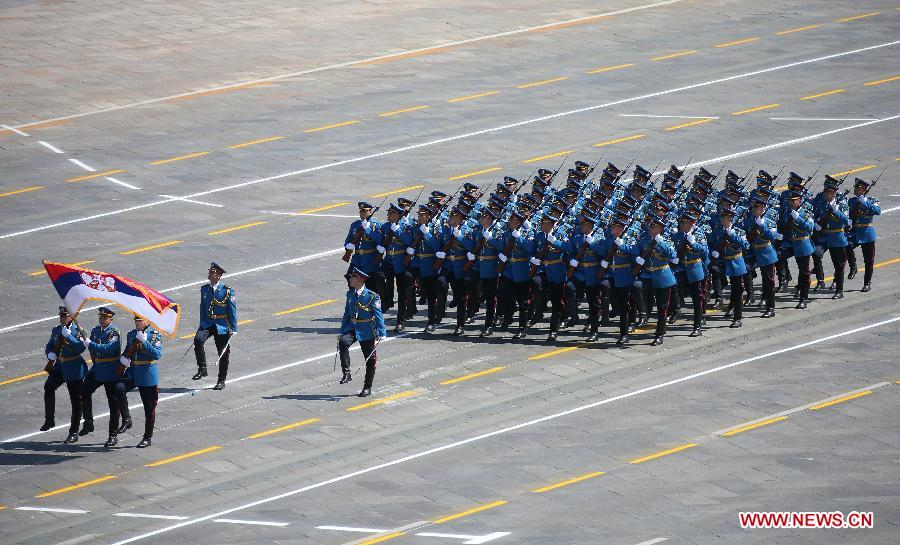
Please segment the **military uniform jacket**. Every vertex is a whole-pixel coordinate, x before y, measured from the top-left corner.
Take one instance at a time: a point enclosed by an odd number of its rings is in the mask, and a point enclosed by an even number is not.
[[[118,367],[121,350],[121,333],[115,326],[111,325],[104,329],[97,325],[91,331],[87,347],[93,362],[91,370],[97,381],[102,383],[119,381],[119,378],[115,372]]]
[[[679,258],[679,265],[685,272],[688,282],[694,283],[705,279],[706,275],[706,265],[708,258],[708,250],[705,238],[701,233],[696,232],[691,233],[694,239],[693,243],[689,242],[687,238],[687,234],[679,230],[673,237],[672,241],[677,253],[684,253]]]
[[[844,228],[850,226],[851,222],[848,215],[849,211],[845,199],[838,202],[838,211],[833,211],[831,207],[821,196],[817,196],[817,198],[814,202],[814,212],[816,220],[821,229],[819,232],[819,242],[828,248],[841,247],[846,247],[848,242]]]
[[[476,257],[479,270],[479,277],[482,279],[492,279],[498,277],[499,255],[504,247],[503,238],[492,237],[489,241],[485,241],[481,244],[481,248]],[[483,238],[485,230],[479,226],[476,231],[476,239],[480,242]]]
[[[554,234],[555,239],[552,243],[547,240],[547,235],[541,231],[536,234],[534,238],[534,243],[536,258],[543,250],[544,254],[541,263],[541,268],[548,282],[558,284],[564,283],[567,279],[566,275],[568,266],[565,254],[567,243],[561,238],[562,234]]]
[[[473,250],[476,245],[472,230],[461,225],[460,230],[462,236],[458,237],[453,234],[451,229],[448,234],[453,239],[449,250],[447,253],[446,262],[450,264],[449,266],[455,279],[463,279],[469,274],[465,271],[464,266],[468,261],[467,254]]]
[[[370,341],[380,337],[386,337],[387,335],[381,308],[380,298],[376,293],[364,287],[358,291],[351,289],[347,291],[345,308],[340,330],[341,334],[354,333],[358,341]]]
[[[801,207],[797,210],[798,218],[794,219],[789,210],[782,224],[782,229],[785,236],[785,240],[789,242],[795,256],[801,257],[808,256],[814,253],[814,246],[811,240],[811,236],[814,228],[814,223],[811,212],[803,207]]]
[[[624,243],[622,246],[618,246],[608,266],[608,270],[613,279],[613,283],[615,287],[630,287],[634,284],[635,280],[632,270],[634,263],[634,258],[638,252],[638,248],[632,236],[624,232],[622,237]]]
[[[54,367],[60,369],[65,381],[80,381],[86,376],[88,369],[82,354],[86,349],[85,345],[77,336],[78,330],[74,323],[69,325],[68,329],[71,337],[75,341],[64,340],[58,354]],[[45,348],[45,354],[52,352],[61,333],[62,325],[57,325],[52,329],[50,339]]]
[[[236,298],[234,290],[221,282],[214,288],[207,283],[201,287],[200,318],[200,329],[207,329],[212,327],[216,329],[217,334],[223,335],[232,332],[238,332],[238,322],[236,306]]]
[[[852,233],[856,242],[860,244],[874,242],[876,241],[877,235],[875,229],[872,225],[874,216],[881,215],[881,209],[876,198],[867,196],[865,204],[861,203],[860,198],[854,196],[849,201],[849,210],[854,211],[856,218],[853,223],[853,228]]]
[[[676,284],[676,280],[673,272],[669,265],[672,260],[676,258],[674,246],[669,241],[665,239],[661,242],[657,242],[652,238],[646,238],[639,243],[640,254],[643,255],[649,246],[653,244],[653,248],[645,260],[642,270],[650,273],[654,288],[665,288],[670,287]]]
[[[720,224],[711,233],[708,239],[710,251],[715,251],[719,253],[719,256],[725,264],[725,273],[727,277],[742,276],[747,273],[747,268],[743,258],[743,254],[745,250],[749,249],[749,244],[743,230],[737,227],[732,227],[728,233]]]
[[[594,286],[599,284],[601,280],[598,276],[598,268],[607,251],[607,242],[599,231],[594,233],[594,239],[588,244],[586,240],[586,236],[579,230],[569,239],[568,252],[571,259],[579,261],[573,273],[574,278],[586,286]]]
[[[524,282],[530,280],[530,259],[534,254],[534,245],[532,240],[528,238],[524,232],[520,232],[520,236],[515,237],[512,231],[507,229],[507,233],[504,236],[506,244],[513,240],[511,253],[507,256],[507,262],[502,275],[509,278],[514,282]]]
[[[376,259],[377,251],[376,247],[381,244],[381,233],[379,221],[369,220],[367,229],[363,229],[362,224],[362,220],[356,220],[351,225],[345,240],[345,248],[352,243],[356,237],[357,230],[362,230],[363,234],[355,246],[351,260],[351,265],[358,268],[367,274],[371,274],[376,271],[378,264]]]
[[[146,336],[145,342],[139,344],[131,359],[131,364],[126,373],[127,378],[133,379],[135,386],[158,386],[158,374],[157,361],[162,357],[162,335],[149,326],[144,332]],[[137,342],[136,337],[137,330],[131,330],[127,335],[125,350],[133,343]]]
[[[777,232],[775,222],[769,219],[765,216],[761,217],[763,225],[761,226],[756,222],[756,218],[748,216],[745,222],[745,229],[754,254],[756,264],[761,267],[770,265],[777,262],[778,258],[774,243],[777,242],[775,234],[773,231]]]
[[[398,220],[396,233],[392,229],[392,224],[387,222],[383,224],[381,231],[381,242],[385,249],[385,254],[383,260],[383,266],[392,270],[396,276],[405,271],[404,260],[406,253],[407,244],[403,241],[402,234],[403,230],[408,228],[409,220],[405,217]]]

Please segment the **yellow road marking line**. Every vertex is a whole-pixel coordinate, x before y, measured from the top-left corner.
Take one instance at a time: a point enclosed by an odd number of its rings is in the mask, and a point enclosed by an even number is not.
[[[370,195],[370,198],[377,198],[384,197],[406,192],[423,188],[424,184],[419,185],[411,186],[378,194]]]
[[[461,97],[450,99],[447,102],[453,103],[480,98],[483,97],[498,94],[501,92],[499,91],[490,91],[477,94]]]
[[[602,475],[606,472],[603,471],[590,473],[559,482],[548,486],[532,490],[533,493],[540,493],[556,489]]]
[[[584,344],[579,344],[577,345],[559,349],[535,355],[528,358],[530,360],[538,360],[579,349],[585,346]]]
[[[759,40],[759,37],[751,37],[753,38],[748,38],[730,42],[715,45],[716,48],[725,48],[733,46],[747,43]]]
[[[500,366],[478,372],[476,372],[462,376],[440,382],[441,385],[449,385],[461,382],[482,376],[493,373],[498,372],[506,368],[505,366]]]
[[[885,266],[900,262],[900,258],[897,258],[878,263],[874,265],[873,269],[876,269]],[[822,281],[827,282],[832,280],[835,278],[832,276],[826,276]],[[862,269],[865,269],[864,265]]]
[[[41,376],[46,374],[46,372],[42,371],[6,380],[0,382],[0,386],[22,381]]]
[[[257,226],[267,224],[267,221],[259,221],[224,229],[208,232],[208,235],[218,235],[228,233],[235,231]]]
[[[106,476],[81,483],[47,492],[37,495],[36,498],[43,498],[52,496],[83,488],[89,486],[113,479],[118,477],[114,475],[106,475]]]
[[[671,131],[706,123],[713,121],[715,120],[711,118],[706,118],[708,119],[703,119],[685,123],[674,126],[668,127],[663,130],[667,131]]]
[[[314,213],[328,210],[351,204],[348,202],[340,202],[342,203],[337,203],[316,208],[304,210],[297,213],[299,214],[310,214]]]
[[[562,76],[564,77],[559,77],[541,81],[518,85],[517,88],[522,89],[543,85],[556,82],[565,80],[570,78],[567,76]]]
[[[647,135],[644,134],[640,134],[631,136],[617,139],[603,142],[593,145],[593,147],[603,147],[609,145],[641,138]]]
[[[785,420],[789,417],[786,416],[777,417],[762,421],[756,423],[733,429],[721,434],[721,436],[726,437],[732,436],[740,433],[764,426],[777,422]]]
[[[290,314],[301,311],[317,307],[336,302],[336,299],[330,299],[314,303],[278,312],[274,313],[273,316],[280,316]]]
[[[176,245],[183,242],[182,240],[175,240],[162,243],[127,251],[121,252],[120,251],[120,255],[130,255],[147,251],[160,248],[169,246]]]
[[[302,131],[305,133],[312,133],[326,130],[334,128],[346,126],[354,124],[359,123],[359,120],[350,120],[352,121],[347,121],[333,124],[309,129]]]
[[[732,113],[733,116],[741,115],[753,112],[775,108],[781,105],[777,103],[772,103],[774,104],[769,104],[753,108],[738,111]]]
[[[79,266],[89,264],[94,262],[94,260],[88,260],[72,263],[68,263],[64,265],[71,266]],[[30,276],[38,276],[46,274],[46,269],[40,269],[42,270],[35,271],[27,274]]]
[[[102,172],[95,172],[88,175],[70,178],[65,181],[67,182],[77,182],[96,178],[126,172],[126,170],[122,169],[115,169]]]
[[[250,141],[230,146],[228,146],[228,149],[238,149],[250,146],[273,141],[280,140],[286,138],[283,136],[276,136],[267,138]]]
[[[816,25],[811,25],[790,29],[784,31],[776,32],[775,35],[783,35],[817,28],[823,25],[819,24],[814,24]]]
[[[45,186],[33,186],[29,187],[2,193],[0,193],[0,197],[5,197],[14,195],[33,191],[43,189]]]
[[[662,56],[651,58],[652,61],[659,61],[679,57],[696,53],[696,50],[687,50],[689,51],[684,51],[677,53]]]
[[[531,158],[521,162],[526,164],[536,162],[547,159],[557,157],[574,153],[574,150],[569,150],[547,155]]]
[[[220,446],[213,446],[165,459],[150,463],[145,465],[145,467],[155,467],[182,460],[188,458],[193,457],[217,450],[223,448]]]
[[[574,21],[569,21],[531,29],[527,32],[533,32],[537,33],[544,32],[588,24],[601,20],[611,19],[614,16],[606,15],[599,15],[597,16]]]
[[[506,504],[508,502],[504,500],[499,500],[494,502],[476,507],[471,509],[437,519],[433,521],[435,524],[439,524],[464,517],[476,513]]]
[[[422,105],[395,111],[382,113],[378,114],[379,117],[387,117],[403,113],[425,109],[430,108],[430,105]]]
[[[431,48],[423,50],[397,54],[364,61],[358,61],[351,64],[355,67],[364,66],[388,62],[410,58],[438,53],[449,49],[449,46],[436,46]]]
[[[247,439],[254,439],[270,435],[320,421],[320,418],[312,418],[279,427],[254,434],[247,437]]]
[[[900,75],[896,76],[895,76],[880,80],[872,81],[868,82],[863,85],[867,86],[872,86],[881,84],[893,81],[900,79]]]
[[[655,459],[671,454],[679,452],[697,446],[697,444],[690,443],[683,445],[677,447],[659,452],[643,457],[631,460],[627,463],[631,464],[638,464]]]
[[[809,100],[822,97],[831,95],[845,92],[845,89],[836,89],[816,94],[802,97],[801,96],[801,100]]]
[[[405,532],[400,531],[388,534],[369,540],[362,542],[357,545],[372,545],[396,538],[406,534]]]
[[[477,171],[459,175],[448,178],[448,180],[452,181],[466,178],[483,174],[497,171],[502,169],[502,167],[493,167]]]
[[[241,320],[237,322],[237,325],[243,325],[251,323],[256,321],[256,319],[244,319],[246,320]]]
[[[871,390],[866,390],[858,393],[845,396],[810,407],[810,410],[818,410],[837,404],[868,395],[872,394],[874,392]]]
[[[831,174],[832,177],[838,177],[856,173],[859,172],[869,170],[877,167],[877,165],[867,165],[862,167],[856,168],[841,172]]]
[[[346,411],[349,412],[355,411],[383,404],[394,400],[401,399],[417,395],[418,392],[414,390],[408,390],[369,402],[347,408]]]
[[[841,23],[848,22],[861,19],[870,17],[880,15],[880,12],[872,12],[864,14],[858,15],[835,20],[835,22]]]
[[[626,63],[628,64],[623,64],[605,67],[595,69],[585,72],[588,74],[593,74],[616,70],[629,67],[635,66],[635,63]]]
[[[197,157],[204,156],[210,153],[209,151],[205,151],[170,158],[156,161],[148,163],[151,165],[161,165],[179,161]]]
[[[180,339],[189,339],[194,337],[195,335],[195,333],[191,333],[189,334],[183,335],[178,338]]]

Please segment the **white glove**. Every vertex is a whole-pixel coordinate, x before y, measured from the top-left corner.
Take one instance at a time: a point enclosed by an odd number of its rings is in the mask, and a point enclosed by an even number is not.
[[[119,360],[121,364],[126,366],[130,365],[131,361],[130,359],[125,357],[126,356],[120,356],[120,358]]]
[[[48,360],[52,361],[56,361],[57,357],[56,353],[52,352],[49,352],[47,355]]]
[[[400,228],[399,224],[395,223],[391,223],[390,226],[390,228],[392,232],[396,233],[398,232]]]
[[[570,266],[572,267],[576,267],[580,264],[579,263],[577,260],[573,259],[571,259],[569,263]]]
[[[388,338],[385,336],[378,336],[377,338],[376,336],[376,341],[379,342],[381,342]]]
[[[654,236],[654,240],[658,243],[662,243],[664,239],[663,238],[661,234],[658,234]]]
[[[525,220],[523,224],[524,229],[526,230],[530,230],[532,226],[531,222],[529,220]]]
[[[711,252],[711,256],[714,258],[718,258],[720,254],[719,253],[718,251],[714,250]]]
[[[858,197],[858,200],[861,205],[866,205],[868,201],[868,199],[866,195],[863,195]]]
[[[679,261],[680,260],[676,257],[671,260],[671,263],[677,265]]]
[[[779,241],[783,240],[784,236],[776,231],[772,230],[774,231],[773,234],[775,239]]]
[[[760,226],[763,226],[765,223],[762,217],[759,217],[755,219],[755,223]]]
[[[541,260],[535,257],[530,258],[530,262],[532,265],[539,266],[541,265]]]
[[[409,255],[414,255],[415,253],[415,249],[411,247],[407,247],[406,252]]]
[[[455,227],[452,229],[452,233],[455,237],[460,238],[463,236],[462,231],[458,228],[460,227]]]
[[[469,261],[474,261],[476,258],[476,256],[472,253],[467,251],[466,256]]]
[[[498,257],[500,261],[505,263],[506,262],[508,258],[503,253],[499,253],[498,256]]]
[[[798,210],[792,210],[790,213],[791,217],[795,220],[799,219],[800,216]]]
[[[838,212],[839,211],[839,207],[837,203],[836,202],[832,202],[830,206],[834,212]]]
[[[726,232],[729,236],[733,236],[735,232],[733,228],[730,228],[726,230]]]
[[[428,226],[426,224],[422,224],[419,226],[419,230],[420,230],[422,234],[428,234],[429,230]]]
[[[594,236],[591,234],[587,234],[584,239],[587,244],[592,244],[594,241]]]
[[[608,261],[604,260],[601,260],[601,267],[605,269],[609,267],[609,265]]]
[[[492,240],[493,236],[490,230],[484,230],[483,232],[483,236],[486,241],[488,241]]]
[[[442,251],[438,251],[435,255],[438,259],[445,259],[446,257],[446,253]]]
[[[641,266],[645,264],[645,260],[643,257],[639,256],[638,255],[635,259],[636,263]]]
[[[550,243],[552,243],[556,242],[557,238],[551,233],[546,236],[547,241]]]
[[[362,220],[361,225],[362,229],[367,230],[369,230],[368,229],[370,225],[370,221],[368,220]]]
[[[384,254],[386,251],[386,249],[382,246],[377,244],[376,249],[379,253]]]
[[[351,243],[347,243],[346,245],[345,243],[345,249],[348,250],[352,251],[355,250],[355,245]]]
[[[521,236],[521,229],[516,229],[512,231],[512,236],[516,238],[522,237]]]
[[[137,331],[135,335],[135,339],[142,343],[146,341],[147,337],[145,332],[141,331]]]
[[[617,246],[622,247],[625,245],[625,240],[620,237],[616,237],[616,238],[614,241]]]
[[[818,224],[814,224],[814,229],[815,231],[819,231],[823,228]]]
[[[687,236],[686,234],[686,239],[689,244],[695,244],[696,240],[696,239],[693,235],[689,234]]]

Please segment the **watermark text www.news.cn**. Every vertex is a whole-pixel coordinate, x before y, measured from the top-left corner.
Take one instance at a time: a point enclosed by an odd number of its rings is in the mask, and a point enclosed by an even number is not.
[[[740,527],[747,529],[764,528],[821,529],[874,528],[874,516],[872,512],[862,512],[852,511],[848,513],[836,511],[832,512],[739,512]]]

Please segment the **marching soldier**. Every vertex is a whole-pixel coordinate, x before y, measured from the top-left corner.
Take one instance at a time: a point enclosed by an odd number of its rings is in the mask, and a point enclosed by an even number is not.
[[[352,268],[346,276],[350,288],[348,292],[337,347],[340,356],[342,372],[341,385],[351,381],[349,347],[359,340],[366,366],[366,371],[363,388],[358,397],[370,396],[376,367],[377,357],[375,350],[376,345],[387,337],[379,296],[364,285],[369,276],[358,268]]]
[[[725,273],[731,286],[730,301],[725,317],[734,317],[730,327],[737,328],[742,327],[743,292],[744,284],[743,279],[747,272],[747,268],[743,258],[744,251],[750,248],[743,230],[734,225],[735,210],[726,208],[719,211],[720,224],[714,228],[709,239],[710,255],[715,259],[722,257],[725,267]]]
[[[683,266],[683,274],[692,300],[693,312],[693,329],[689,336],[694,337],[702,335],[701,328],[704,322],[705,311],[707,270],[705,264],[708,257],[708,250],[705,239],[702,234],[695,231],[696,222],[699,218],[687,212],[681,216],[679,232],[673,236],[673,245],[675,246],[678,258]]]
[[[811,240],[814,227],[814,223],[811,213],[802,205],[803,195],[801,191],[794,191],[787,196],[789,212],[784,221],[782,228],[783,233],[790,242],[793,255],[798,267],[798,290],[799,300],[796,309],[806,309],[809,298],[811,272],[810,265],[811,257],[815,250]]]
[[[639,266],[647,265],[647,272],[651,274],[654,296],[656,300],[658,318],[654,338],[651,345],[655,346],[663,344],[667,328],[667,318],[672,297],[672,290],[676,283],[675,277],[669,264],[673,262],[677,264],[677,258],[673,245],[662,236],[665,225],[664,221],[658,215],[649,214],[650,223],[648,229],[649,239],[642,240],[640,244],[641,254],[634,259]]]
[[[119,425],[119,410],[116,402],[115,385],[119,379],[115,372],[119,362],[119,357],[121,353],[120,331],[111,324],[116,313],[107,307],[100,307],[98,314],[98,325],[92,329],[87,346],[93,364],[84,381],[81,396],[84,422],[79,435],[84,436],[94,431],[92,404],[92,395],[102,384],[104,388],[110,412],[109,437],[106,446],[110,447],[116,445],[116,438]]]
[[[219,369],[217,382],[213,389],[218,390],[224,389],[229,365],[230,349],[230,341],[233,335],[237,333],[238,325],[236,302],[236,297],[234,289],[221,282],[221,277],[225,274],[225,270],[213,262],[208,269],[208,283],[201,286],[200,323],[194,338],[194,347],[198,368],[197,372],[191,379],[199,380],[208,375],[204,344],[212,335],[217,350],[219,361]]]
[[[854,196],[849,201],[850,217],[852,221],[851,231],[856,243],[861,245],[865,269],[863,286],[861,292],[870,292],[874,265],[876,236],[876,231],[872,225],[874,217],[882,213],[877,198],[868,196],[871,183],[856,177],[854,184]],[[852,247],[847,249],[850,255],[854,255]],[[855,255],[853,261],[855,269]],[[854,269],[850,272],[855,273]]]
[[[82,417],[81,390],[84,378],[87,373],[87,366],[81,354],[86,348],[81,339],[84,335],[77,326],[65,306],[59,306],[59,324],[52,329],[50,338],[45,348],[45,353],[50,364],[47,369],[49,374],[44,386],[45,421],[40,430],[45,431],[55,426],[55,391],[65,382],[68,391],[72,410],[68,435],[64,442],[68,444],[78,442],[78,428]]]
[[[843,294],[845,266],[847,261],[847,251],[848,243],[845,228],[851,226],[846,199],[842,196],[838,196],[836,192],[842,182],[826,174],[824,188],[821,194],[822,199],[816,202],[814,210],[816,221],[814,229],[820,231],[821,241],[828,250],[834,267],[835,292],[831,299],[843,299]]]
[[[776,224],[765,216],[765,212],[768,205],[767,201],[760,197],[756,197],[752,204],[745,226],[748,240],[752,247],[756,265],[759,267],[762,278],[763,298],[766,308],[761,317],[766,318],[774,317],[776,264],[779,258],[773,243],[783,239],[783,235],[777,232]]]
[[[636,319],[635,306],[633,297],[635,277],[632,272],[632,260],[637,251],[637,247],[633,243],[632,237],[625,231],[630,218],[618,212],[611,221],[610,232],[616,248],[612,258],[612,262],[608,262],[604,259],[601,263],[601,267],[611,270],[613,283],[612,292],[613,307],[619,318],[619,336],[616,342],[616,346],[625,346],[629,341],[629,335],[633,330],[632,321]]]
[[[147,321],[140,316],[134,315],[135,328],[127,334],[125,349],[119,359],[120,363],[117,372],[121,378],[115,387],[118,407],[122,413],[123,421],[120,432],[131,427],[131,419],[127,401],[127,392],[137,387],[141,398],[145,419],[144,435],[136,448],[150,447],[155,424],[155,411],[158,401],[158,373],[157,362],[162,356],[162,335],[153,329]],[[116,444],[115,438],[111,437],[109,443]]]
[[[381,293],[381,277],[378,273],[379,260],[377,258],[382,239],[382,233],[379,223],[372,218],[377,208],[365,201],[357,202],[360,220],[355,220],[351,225],[345,240],[345,253],[342,259],[349,263],[348,272],[352,266],[365,272],[369,277],[367,286],[377,293]]]
[[[499,217],[498,212],[491,208],[485,208],[479,219],[479,224],[473,232],[477,244],[471,253],[466,255],[469,260],[470,267],[477,267],[480,291],[484,298],[486,311],[484,325],[479,336],[486,337],[492,336],[493,332],[497,302],[499,255],[503,248],[503,238],[494,239],[492,230]]]

